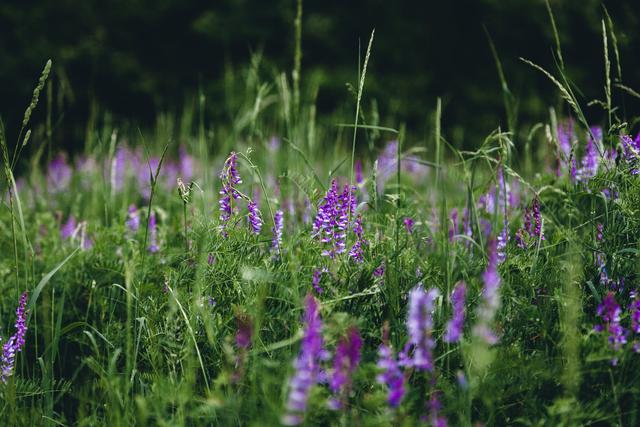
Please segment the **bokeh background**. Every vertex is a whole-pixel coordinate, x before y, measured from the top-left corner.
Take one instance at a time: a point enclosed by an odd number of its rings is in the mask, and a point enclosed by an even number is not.
[[[87,122],[96,111],[109,112],[111,117],[150,127],[160,113],[179,114],[182,108],[194,100],[199,90],[207,95],[207,120],[224,120],[229,76],[250,62],[252,57],[260,52],[266,80],[293,67],[295,0],[3,0],[0,6],[0,113],[8,130],[16,130],[46,58],[54,59],[50,98],[56,144],[72,149],[81,145]],[[519,102],[519,123],[532,123],[546,118],[549,105],[557,104],[558,97],[549,81],[517,58],[526,57],[550,70],[555,70],[553,35],[544,0],[459,0],[455,1],[307,0],[303,3],[302,82],[306,95],[317,92],[318,113],[324,115],[353,111],[353,98],[345,84],[356,82],[359,56],[363,56],[371,28],[377,29],[365,92],[365,103],[376,101],[382,123],[396,127],[403,122],[415,134],[422,132],[438,97],[442,97],[444,130],[470,146],[506,120],[499,79],[484,28],[491,36],[504,67],[509,86]],[[605,5],[613,21],[621,56],[624,83],[636,89],[640,86],[639,19],[637,0],[552,0],[569,76],[576,86],[581,100],[603,99],[604,73],[601,25]],[[593,121],[601,120],[601,110],[595,106],[586,110]],[[623,99],[624,108],[636,108],[633,99]]]

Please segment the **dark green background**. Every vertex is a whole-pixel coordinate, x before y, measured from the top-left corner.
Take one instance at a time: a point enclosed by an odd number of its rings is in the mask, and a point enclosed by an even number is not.
[[[54,59],[54,118],[57,136],[64,135],[63,145],[70,146],[81,143],[83,133],[72,131],[84,128],[92,102],[119,117],[151,125],[159,112],[178,112],[201,84],[208,96],[208,118],[225,117],[223,81],[224,66],[238,67],[248,63],[252,52],[263,50],[266,70],[292,70],[295,0],[191,0],[3,0],[0,4],[0,112],[9,130],[17,127],[39,73],[47,57]],[[364,48],[372,28],[377,29],[365,95],[365,104],[376,98],[384,124],[395,126],[404,121],[417,133],[422,132],[438,95],[443,98],[445,131],[465,129],[465,144],[474,145],[478,138],[505,122],[499,80],[482,25],[489,30],[503,63],[512,91],[520,100],[520,123],[531,123],[545,118],[548,106],[556,103],[558,96],[545,78],[517,59],[522,55],[553,71],[553,35],[543,0],[467,0],[451,1],[309,0],[304,2],[303,35],[303,83],[320,84],[317,102],[321,114],[354,107],[344,83],[356,81],[359,40]],[[600,20],[604,17],[602,2],[591,0],[552,1],[570,77],[582,91],[582,101],[603,96],[604,74]],[[638,90],[640,71],[637,0],[604,1],[614,21],[621,52],[624,83]],[[587,115],[596,122],[602,118],[599,108],[590,108]],[[624,108],[632,110],[636,106],[632,100],[624,99]]]

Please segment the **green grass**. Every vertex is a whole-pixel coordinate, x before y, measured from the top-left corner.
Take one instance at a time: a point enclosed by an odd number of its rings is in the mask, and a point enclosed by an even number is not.
[[[93,167],[75,167],[68,183],[57,193],[47,182],[46,139],[31,135],[29,120],[48,75],[47,65],[14,145],[2,134],[6,194],[0,214],[1,331],[5,340],[11,333],[19,293],[29,290],[29,316],[26,348],[19,354],[13,376],[0,388],[2,425],[278,425],[285,410],[288,382],[300,344],[304,296],[311,292],[320,301],[326,347],[331,352],[350,326],[357,326],[364,340],[362,358],[345,411],[327,409],[328,386],[314,386],[305,416],[305,425],[417,425],[425,414],[430,390],[438,390],[449,425],[636,425],[638,421],[640,357],[631,351],[632,331],[615,367],[605,334],[594,332],[597,307],[606,293],[595,264],[596,253],[606,254],[608,276],[625,284],[616,294],[625,328],[630,328],[629,290],[638,289],[640,226],[640,177],[631,174],[625,161],[600,167],[598,174],[586,183],[575,184],[555,174],[559,122],[552,108],[548,123],[515,129],[517,108],[493,46],[507,112],[509,133],[497,129],[472,151],[457,151],[441,132],[442,111],[439,99],[425,139],[416,138],[401,125],[381,127],[375,104],[362,103],[371,41],[354,92],[355,125],[343,125],[351,118],[316,118],[313,92],[300,85],[299,49],[293,81],[282,73],[266,80],[258,58],[242,74],[229,76],[228,122],[210,124],[204,116],[205,94],[179,115],[160,115],[155,129],[140,130],[107,120],[87,130],[87,145],[70,160],[93,159]],[[434,314],[435,375],[405,370],[407,392],[399,409],[393,410],[386,405],[386,388],[375,381],[377,353],[387,324],[391,346],[399,352],[406,342],[407,295],[417,284],[441,290]],[[310,224],[331,181],[354,182],[354,163],[362,160],[365,180],[357,189],[367,242],[362,265],[354,263],[346,253],[331,261],[324,256]],[[499,344],[488,346],[471,334],[481,300],[488,238],[482,230],[491,223],[494,237],[501,231],[504,212],[497,207],[488,212],[479,208],[480,196],[497,187],[496,174],[500,166],[513,189],[519,185],[522,202],[508,211],[510,237],[501,267],[501,305],[492,326],[500,335]],[[231,150],[238,152],[239,191],[259,201],[265,225],[258,236],[250,233],[243,200],[227,227],[227,238],[219,230],[219,171]],[[616,147],[629,119],[611,105],[624,86],[619,73],[612,86],[607,62],[603,147]],[[458,344],[445,344],[441,338],[450,315],[449,293],[461,279],[468,285],[464,339]],[[572,156],[582,155],[588,124],[565,72],[558,39],[559,78],[527,61],[551,78],[575,116],[579,142]],[[515,244],[515,233],[523,224],[523,208],[536,196],[540,198],[546,238],[523,250]],[[174,181],[166,182],[168,168],[181,146],[194,157],[193,182],[189,195],[179,193]],[[375,162],[388,140],[399,140],[392,156],[427,169],[426,175],[415,175],[397,163],[390,174]],[[122,184],[114,186],[114,161],[123,146],[137,147],[140,167],[128,171]],[[472,235],[449,238],[451,208],[470,211]],[[83,222],[93,247],[82,248],[80,237],[61,239],[60,229],[70,215]],[[253,325],[252,343],[245,355],[233,343],[239,319]],[[274,211],[285,211],[283,244],[279,254],[271,250]],[[147,251],[152,238],[146,226],[152,211],[158,217],[159,253]],[[139,208],[142,226],[136,233],[126,230],[127,209],[132,203]],[[311,286],[314,269],[326,267],[320,296]],[[602,189],[616,189],[618,199],[604,198]],[[404,218],[416,221],[413,233],[405,231]],[[141,196],[140,185],[151,188],[151,198]],[[372,274],[383,263],[386,271],[381,279]],[[604,240],[597,241],[597,224],[603,224]],[[277,149],[269,145],[272,135],[281,139]],[[347,249],[354,243],[353,233],[348,232]],[[9,146],[18,147],[11,159]]]

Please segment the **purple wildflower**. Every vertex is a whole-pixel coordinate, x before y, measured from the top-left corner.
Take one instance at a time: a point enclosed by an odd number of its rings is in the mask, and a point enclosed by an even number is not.
[[[379,266],[374,269],[373,274],[374,280],[375,278],[380,279],[380,285],[384,284],[385,264],[383,261]]]
[[[140,226],[140,217],[138,208],[133,204],[128,207],[128,213],[126,221],[126,225],[129,231],[133,233],[137,232]]]
[[[407,232],[407,233],[412,234],[414,227],[414,220],[410,217],[406,217],[403,219],[403,223]]]
[[[60,231],[61,237],[62,239],[66,239],[71,238],[77,227],[77,223],[75,217],[72,215],[70,215],[65,223],[61,226]]]
[[[498,337],[491,328],[491,324],[500,305],[500,297],[499,290],[501,279],[498,270],[498,263],[497,246],[496,241],[492,239],[488,245],[488,264],[483,276],[484,287],[482,294],[482,300],[477,310],[477,314],[478,322],[473,329],[474,336],[482,339],[488,344],[494,344],[498,342]]]
[[[17,353],[22,351],[25,344],[25,336],[27,331],[26,318],[27,312],[26,308],[27,298],[27,292],[25,291],[20,297],[18,306],[16,310],[16,321],[15,325],[16,331],[7,341],[3,346],[3,351],[1,360],[0,381],[5,384],[7,380],[13,373],[13,369],[15,364],[15,358]]]
[[[562,176],[563,170],[567,168],[572,149],[574,134],[574,127],[573,120],[569,119],[568,121],[559,124],[557,129],[558,141],[559,143],[557,176]]]
[[[257,235],[260,234],[262,228],[263,222],[260,212],[256,203],[252,201],[249,201],[247,207],[249,211],[249,217],[248,217],[252,232]]]
[[[364,181],[363,176],[362,163],[360,159],[356,159],[354,168],[355,172],[355,177],[356,183],[359,187]]]
[[[220,174],[220,178],[222,182],[222,187],[219,193],[221,196],[219,203],[221,213],[220,216],[220,229],[226,238],[226,233],[225,228],[227,223],[231,218],[233,211],[232,201],[241,198],[240,192],[236,189],[236,186],[242,183],[240,176],[237,169],[237,155],[235,152],[231,152],[229,156],[225,161],[223,168]]]
[[[155,253],[160,250],[158,242],[157,234],[157,230],[156,217],[155,212],[152,211],[149,218],[148,228],[149,234],[149,245],[147,249],[151,253]]]
[[[351,376],[359,364],[361,355],[362,339],[357,329],[353,327],[348,330],[347,335],[340,339],[336,347],[335,354],[333,361],[333,370],[329,379],[329,387],[334,396],[329,402],[329,407],[334,410],[342,409],[343,405],[341,400],[346,398],[351,387]]]
[[[179,173],[182,179],[187,182],[191,181],[193,178],[194,160],[192,156],[188,154],[183,144],[179,148],[179,160],[178,167]]]
[[[576,180],[581,181],[587,181],[596,175],[598,170],[599,162],[599,154],[598,150],[596,146],[597,143],[589,136],[588,140],[584,155],[581,162],[581,168],[577,172]],[[602,132],[600,129],[600,135]]]
[[[210,266],[214,264],[215,260],[215,257],[212,252],[208,253],[207,262]]]
[[[614,351],[618,351],[627,342],[626,337],[626,330],[620,325],[620,318],[622,311],[615,299],[615,294],[611,291],[609,291],[597,308],[597,315],[603,320],[604,324],[598,325],[594,328],[596,331],[601,332],[605,331],[609,333],[608,341],[611,347]],[[615,356],[611,362],[614,367],[617,363],[617,359]]]
[[[389,142],[377,159],[378,168],[377,179],[377,187],[380,191],[384,191],[384,186],[387,180],[397,173],[398,141],[393,140]],[[428,168],[415,156],[401,154],[400,166],[403,173],[416,179],[423,178],[428,173]]]
[[[635,140],[627,135],[621,135],[620,138],[623,150],[623,154],[626,161],[631,167],[631,175],[637,175],[640,171],[640,140],[637,136]]]
[[[313,236],[317,238],[328,247],[322,251],[322,256],[328,256],[333,259],[338,254],[346,252],[346,240],[349,217],[349,212],[354,213],[356,206],[355,187],[344,186],[343,191],[339,194],[338,186],[336,180],[333,180],[331,185],[319,206],[317,214],[313,224]]]
[[[630,293],[631,301],[629,308],[631,320],[631,329],[636,335],[640,335],[640,299],[636,291],[633,291]],[[636,353],[640,352],[640,343],[636,340],[633,345],[633,349]]]
[[[251,320],[249,316],[243,313],[239,313],[236,315],[237,329],[235,338],[236,346],[242,349],[247,349],[251,345],[252,333],[252,324]]]
[[[72,170],[66,160],[66,157],[63,153],[59,154],[49,163],[47,173],[47,187],[49,192],[56,193],[66,190],[68,187],[72,177]]]
[[[429,421],[432,427],[447,427],[447,421],[445,417],[440,414],[442,406],[439,397],[439,392],[433,391],[430,398],[429,403]]]
[[[321,277],[324,271],[320,269],[314,269],[313,274],[312,285],[314,289],[318,294],[322,294],[323,293],[323,289],[320,285]]]
[[[458,232],[459,228],[458,217],[458,210],[457,208],[453,208],[450,215],[450,226],[448,231],[449,233],[449,242],[453,242],[455,236]]]
[[[308,294],[305,299],[304,328],[304,333],[299,353],[294,365],[295,371],[289,382],[289,392],[286,407],[286,412],[282,420],[284,425],[298,425],[303,422],[309,396],[311,389],[318,381],[321,375],[320,362],[328,357],[323,347],[322,326],[322,321],[320,317],[318,303],[312,295]]]
[[[444,341],[454,343],[459,341],[463,331],[465,315],[465,307],[466,285],[464,282],[459,282],[454,289],[451,296],[451,302],[453,314],[452,319],[448,322],[444,339]]]
[[[272,241],[272,249],[277,252],[280,252],[280,248],[282,240],[283,232],[283,219],[284,215],[282,211],[279,210],[275,212],[274,219],[274,226],[272,229],[273,236]]]
[[[432,336],[433,322],[432,311],[433,313],[435,299],[439,296],[439,292],[436,288],[430,289],[427,293],[419,284],[409,293],[409,308],[406,325],[409,336],[409,341],[401,358],[401,365],[406,366],[413,367],[419,370],[426,370],[430,372],[434,370],[432,351],[435,346],[435,342]]]
[[[597,230],[596,239],[598,242],[602,242],[603,238],[603,225],[602,223],[598,223],[597,226]]]
[[[356,236],[356,241],[349,252],[349,256],[357,263],[362,263],[364,259],[363,258],[363,245],[367,244],[363,236],[364,232],[362,225],[362,216],[359,214],[354,222],[353,231]]]
[[[383,371],[377,376],[377,382],[386,385],[388,389],[388,404],[393,408],[397,408],[400,404],[405,392],[405,379],[399,367],[399,365],[394,355],[393,351],[387,344],[383,343],[379,348],[378,352],[379,358],[376,366]]]

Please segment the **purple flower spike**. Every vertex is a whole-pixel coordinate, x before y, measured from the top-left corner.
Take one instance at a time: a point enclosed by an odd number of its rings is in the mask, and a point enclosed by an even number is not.
[[[457,208],[453,208],[451,212],[450,218],[449,237],[449,241],[453,243],[454,237],[458,232],[459,227],[458,218],[458,210]]]
[[[622,146],[623,150],[623,154],[626,161],[631,167],[631,175],[637,175],[640,171],[640,140],[637,136],[635,140],[627,135],[621,135],[620,139]]]
[[[274,216],[274,226],[272,229],[273,236],[272,243],[272,249],[277,252],[280,252],[280,248],[282,240],[283,232],[283,221],[284,215],[282,211],[278,209]]]
[[[340,339],[337,345],[333,362],[333,369],[329,381],[329,386],[334,396],[329,402],[329,409],[338,410],[343,408],[342,400],[347,399],[351,384],[351,376],[358,366],[360,361],[362,344],[362,340],[357,329],[354,327],[349,329],[346,336]]]
[[[70,238],[73,234],[77,227],[77,222],[74,216],[70,215],[67,221],[61,226],[60,231],[61,236],[62,240]]]
[[[478,322],[473,329],[474,336],[482,339],[488,344],[494,344],[498,342],[498,337],[491,328],[491,324],[500,305],[500,297],[499,290],[501,279],[498,270],[498,263],[497,246],[496,241],[492,239],[488,245],[488,264],[483,276],[484,285],[481,304],[478,306],[477,313]]]
[[[611,291],[609,291],[597,308],[597,315],[603,320],[604,324],[595,326],[595,330],[600,332],[605,331],[609,333],[609,337],[608,340],[611,347],[614,351],[620,350],[627,341],[626,338],[627,332],[620,324],[620,318],[622,311],[615,298],[615,294]],[[611,362],[615,367],[618,358],[614,357]]]
[[[140,226],[140,217],[138,208],[133,204],[128,207],[128,213],[126,223],[127,229],[132,233],[137,232]]]
[[[362,225],[362,216],[359,214],[354,222],[353,231],[356,236],[356,241],[349,252],[349,256],[357,263],[361,263],[364,261],[363,252],[363,246],[367,243],[363,236],[364,232]]]
[[[259,235],[261,231],[263,225],[263,221],[260,212],[256,203],[252,201],[249,201],[247,206],[249,211],[249,222],[251,229],[254,234]]]
[[[459,282],[454,289],[451,298],[451,303],[453,311],[452,319],[448,322],[444,339],[445,342],[455,343],[460,341],[464,325],[465,313],[465,307],[466,285],[464,282]]]
[[[327,359],[327,354],[323,347],[322,328],[322,321],[320,317],[318,303],[312,295],[308,294],[305,300],[305,311],[303,319],[304,325],[304,333],[299,353],[294,365],[295,372],[289,382],[289,392],[286,407],[286,412],[281,421],[285,425],[297,425],[302,424],[311,388],[318,382],[321,373],[320,362]]]
[[[385,385],[388,389],[388,395],[387,400],[390,407],[397,408],[400,404],[405,393],[405,380],[398,363],[391,348],[386,344],[382,344],[378,351],[378,357],[377,367],[383,371],[377,376],[377,382]]]
[[[54,158],[49,164],[47,172],[47,187],[50,192],[57,193],[67,190],[72,177],[72,170],[66,160],[66,156],[61,153]]]
[[[434,370],[432,351],[435,346],[435,341],[432,336],[434,303],[440,292],[436,288],[430,289],[427,293],[419,284],[409,293],[409,310],[407,320],[407,329],[409,336],[409,341],[407,347],[401,357],[401,365],[431,372]]]
[[[363,176],[362,163],[360,159],[356,159],[354,168],[355,172],[355,176],[356,184],[360,186],[364,181]]]
[[[241,349],[247,349],[251,345],[252,333],[253,332],[251,319],[247,314],[241,313],[236,316],[237,326],[237,330],[235,339],[237,347]]]
[[[313,272],[313,274],[312,285],[314,289],[318,294],[322,294],[323,293],[323,289],[320,285],[321,278],[323,271],[324,270],[316,269]]]
[[[237,169],[237,155],[235,152],[231,152],[225,162],[222,170],[220,174],[220,178],[222,182],[222,187],[219,193],[222,197],[219,199],[220,213],[220,223],[221,221],[220,229],[226,238],[226,233],[225,228],[233,213],[232,201],[242,198],[239,192],[236,188],[236,186],[242,183],[240,176]]]
[[[403,219],[403,223],[407,232],[407,233],[412,234],[414,227],[414,220],[410,217],[406,217]]]
[[[27,295],[26,290],[20,297],[18,306],[16,310],[16,321],[15,325],[16,331],[7,341],[3,346],[3,350],[1,362],[0,376],[0,380],[2,383],[6,383],[8,378],[12,376],[15,363],[15,358],[17,353],[22,351],[25,344],[25,337],[27,330],[26,321],[27,309],[26,311]]]
[[[152,211],[149,218],[148,231],[149,229],[149,241],[150,243],[147,250],[151,253],[157,253],[160,249],[158,242],[157,234],[157,230],[156,217],[155,212]]]

